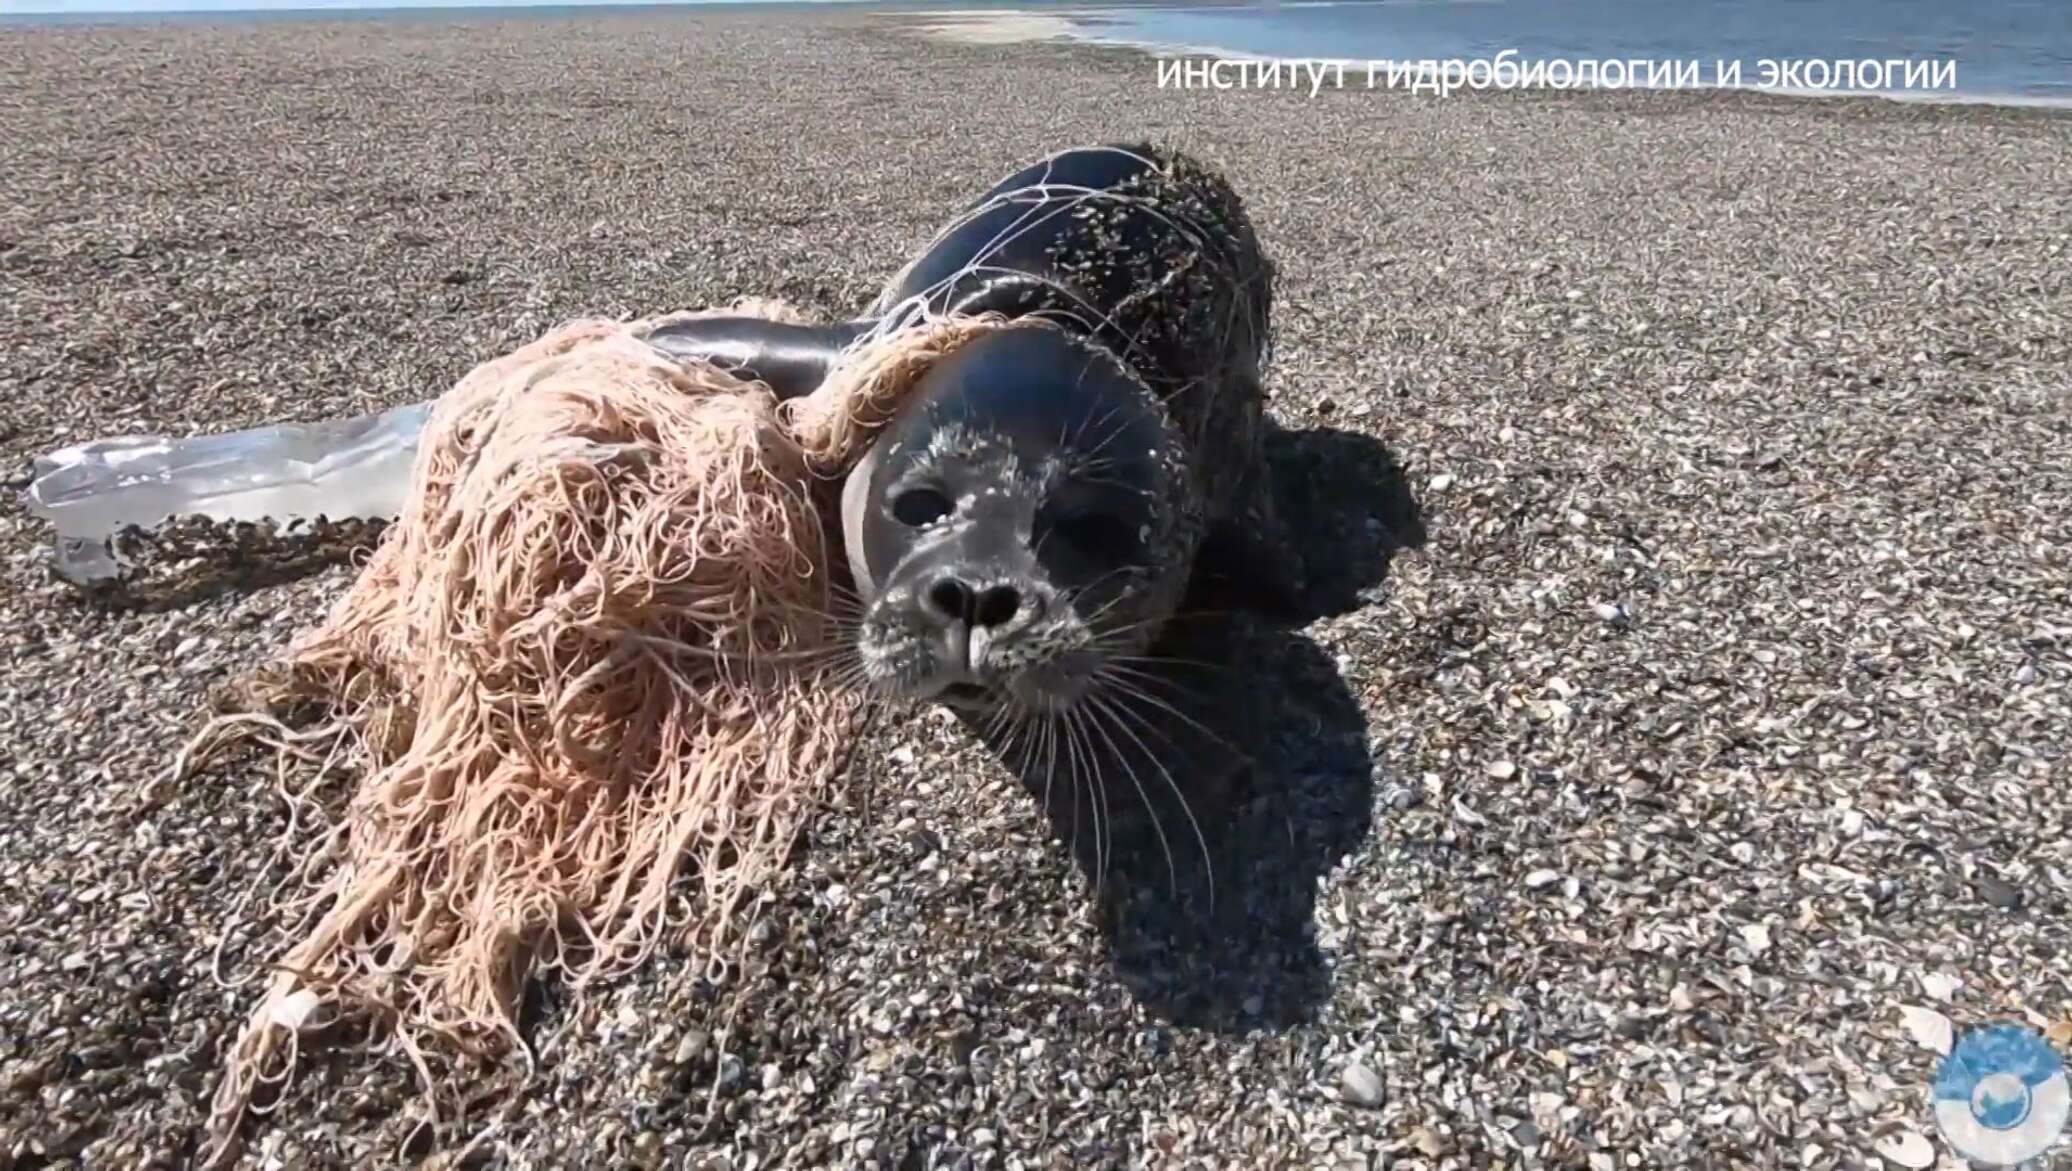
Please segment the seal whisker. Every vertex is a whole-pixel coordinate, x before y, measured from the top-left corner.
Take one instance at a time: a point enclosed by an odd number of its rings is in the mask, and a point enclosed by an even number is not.
[[[1126,432],[1128,419],[1115,419],[1115,426],[1090,451],[1086,452],[1083,458],[1090,459],[1098,459],[1105,450]],[[1108,413],[1111,420],[1120,413],[1122,406],[1118,405]]]
[[[1107,664],[1116,674],[1146,685],[1156,685],[1185,694],[1187,684],[1137,664],[1147,664],[1153,666],[1175,666],[1228,673],[1231,669],[1228,665],[1199,660],[1170,657],[1138,656],[1117,654],[1108,657]]]
[[[1102,628],[1095,645],[1098,650],[1119,650],[1126,646],[1128,637],[1148,629],[1159,630],[1169,626],[1175,616],[1163,616],[1154,615]],[[1093,626],[1100,616],[1104,615],[1116,605],[1112,601],[1087,620],[1089,626]]]
[[[1068,437],[1061,436],[1060,448],[1077,450],[1088,431],[1113,421],[1124,411],[1125,403],[1112,403],[1097,421],[1090,412],[1080,414],[1078,431]],[[1098,449],[1085,454],[1082,459],[1089,460],[1098,455]]]
[[[1045,807],[1049,807],[1051,787],[1056,777],[1058,758],[1059,720],[1053,716],[1044,719],[1042,724],[1046,743],[1045,784]],[[1076,772],[1067,771],[1067,786],[1073,806],[1072,828],[1072,841],[1076,845],[1079,839],[1079,813],[1081,805],[1081,794]],[[1093,814],[1098,845],[1099,813],[1094,809]]]
[[[988,721],[989,731],[983,735],[990,742],[996,742],[1000,758],[1013,773],[1025,780],[1033,768],[1040,739],[1037,729],[1038,721],[1032,720],[1011,705],[1001,705]],[[1048,810],[1050,797],[1049,783],[1046,778],[1043,800],[1044,809]]]
[[[866,666],[859,660],[840,664],[833,673],[833,682],[839,688],[845,690],[862,690],[868,687],[869,680]]]
[[[1178,898],[1177,865],[1169,841],[1156,810],[1138,775],[1135,766],[1127,760],[1127,755],[1102,724],[1104,714],[1109,720],[1117,720],[1111,713],[1107,713],[1098,697],[1089,696],[1090,703],[1086,708],[1088,725],[1106,742],[1114,758],[1122,763],[1126,775],[1136,790],[1150,818],[1168,865],[1169,890]]]
[[[1240,612],[1233,610],[1198,609],[1173,612],[1161,619],[1155,616],[1115,629],[1128,633],[1147,625],[1168,629],[1180,623],[1212,621],[1231,617]]]
[[[1074,778],[1075,791],[1083,767],[1085,771],[1094,825],[1096,868],[1096,890],[1105,889],[1109,851],[1112,847],[1112,811],[1107,809],[1105,786],[1101,782],[1100,773],[1082,753],[1079,713],[1076,709],[1066,709],[1059,720],[1065,735],[1068,773]]]
[[[980,737],[990,743],[999,738],[1003,732],[1008,733],[1010,746],[1026,730],[1030,722],[1016,704],[1001,704],[994,708],[988,715]],[[1002,756],[1006,755],[1008,748],[1002,747]]]
[[[1105,825],[1105,837],[1107,846],[1106,859],[1102,864],[1103,889],[1108,869],[1113,863],[1116,844],[1116,813],[1106,788],[1104,772],[1098,766],[1092,739],[1082,722],[1091,718],[1090,709],[1076,707],[1068,711],[1070,720],[1085,743],[1085,751],[1090,783],[1098,798]]]
[[[1189,715],[1170,702],[1152,694],[1140,687],[1119,676],[1104,673],[1103,681],[1121,693],[1128,695],[1180,720],[1211,739],[1218,745],[1234,753],[1242,755],[1241,751],[1225,737],[1209,728],[1196,718]]]
[[[1107,696],[1090,697],[1114,722],[1117,729],[1130,738],[1164,778],[1188,820],[1202,854],[1205,875],[1208,880],[1210,904],[1214,905],[1216,890],[1213,862],[1202,827],[1184,793],[1170,771],[1144,741],[1122,721],[1132,715],[1118,698]],[[1155,828],[1158,824],[1156,812],[1152,810],[1149,798],[1139,788],[1147,809],[1151,811]],[[1178,897],[1176,868],[1168,866],[1175,897]],[[1155,727],[1140,721],[1141,726],[1157,735]],[[1164,843],[1165,837],[1161,829],[1160,838]],[[1168,845],[1169,863],[1171,855]]]
[[[1074,606],[1085,595],[1114,577],[1128,574],[1137,570],[1138,566],[1126,563],[1118,566],[1066,592],[1065,599]],[[1084,616],[1083,621],[1091,628],[1103,617],[1124,599],[1117,597],[1108,601],[1091,614]]]

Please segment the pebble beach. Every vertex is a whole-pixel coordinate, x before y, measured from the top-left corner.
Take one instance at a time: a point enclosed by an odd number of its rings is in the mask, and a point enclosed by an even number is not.
[[[165,769],[218,692],[279,651],[346,588],[350,566],[139,606],[87,603],[52,574],[48,529],[17,500],[35,454],[105,434],[198,432],[358,414],[418,400],[573,316],[636,316],[769,295],[829,317],[853,313],[962,204],[1030,159],[1071,144],[1152,139],[1185,148],[1230,176],[1278,267],[1270,409],[1313,463],[1356,449],[1393,481],[1312,493],[1313,559],[1359,565],[1341,603],[1298,629],[1254,632],[1243,663],[1262,723],[1246,788],[1206,812],[1201,878],[1117,892],[966,728],[931,710],[879,721],[760,912],[751,961],[721,975],[668,952],[609,987],[542,990],[528,1017],[536,1062],[479,1070],[469,1117],[427,1125],[410,1063],[388,1050],[315,1052],[246,1142],[241,1168],[1577,1168],[1957,1168],[1927,1098],[1953,1031],[2022,1021],[2072,1047],[2072,116],[2001,107],[1717,93],[1411,94],[1159,90],[1151,58],[1117,48],[951,40],[883,14],[666,13],[0,27],[0,780],[0,1168],[185,1168],[201,1149],[208,1097],[268,955],[251,945],[290,810],[257,758],[169,783]]]

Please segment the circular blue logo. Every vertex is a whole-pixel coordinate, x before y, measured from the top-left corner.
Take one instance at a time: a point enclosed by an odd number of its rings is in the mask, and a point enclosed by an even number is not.
[[[2021,1025],[2005,1024],[1968,1032],[1940,1064],[1931,1097],[1938,1127],[1953,1147],[1968,1159],[1989,1165],[2015,1166],[2044,1152],[2057,1138],[2072,1115],[2072,1091],[2062,1059],[2040,1033]]]

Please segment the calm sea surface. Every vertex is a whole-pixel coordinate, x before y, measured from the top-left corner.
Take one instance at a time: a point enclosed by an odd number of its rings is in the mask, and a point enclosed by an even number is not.
[[[1061,3],[1056,0],[862,0],[841,6],[893,12],[976,11],[1041,15],[1050,29],[1067,37],[1234,55],[1364,60],[1491,59],[1504,50],[1516,50],[1516,60],[1630,59],[1700,63],[1710,83],[1716,61],[1739,61],[1744,84],[1760,81],[1761,59],[1955,61],[1955,93],[1966,97],[2072,105],[2072,0],[1291,0],[1275,3]],[[254,9],[253,0],[0,0],[0,22],[93,20],[478,19],[519,14],[543,17],[654,5],[354,4],[341,0],[288,0],[280,7]],[[813,3],[788,2],[769,6],[811,11]]]

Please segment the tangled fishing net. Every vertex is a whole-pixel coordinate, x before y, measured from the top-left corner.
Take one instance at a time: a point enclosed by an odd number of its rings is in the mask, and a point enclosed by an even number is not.
[[[707,957],[720,957],[743,904],[790,847],[815,790],[835,774],[864,706],[838,673],[835,483],[935,357],[998,319],[946,319],[866,343],[814,395],[788,402],[705,363],[678,363],[638,340],[643,324],[581,321],[472,371],[437,403],[419,447],[410,502],[330,616],[255,681],[252,709],[215,720],[175,768],[189,768],[220,745],[253,738],[323,774],[358,771],[350,794],[289,879],[289,945],[229,1056],[213,1107],[213,1157],[227,1157],[243,1119],[296,1064],[301,1033],[315,1021],[353,1012],[387,1023],[430,1089],[427,1049],[436,1040],[476,1054],[524,1047],[515,1016],[526,981],[550,973],[575,986],[628,969],[672,936]]]

